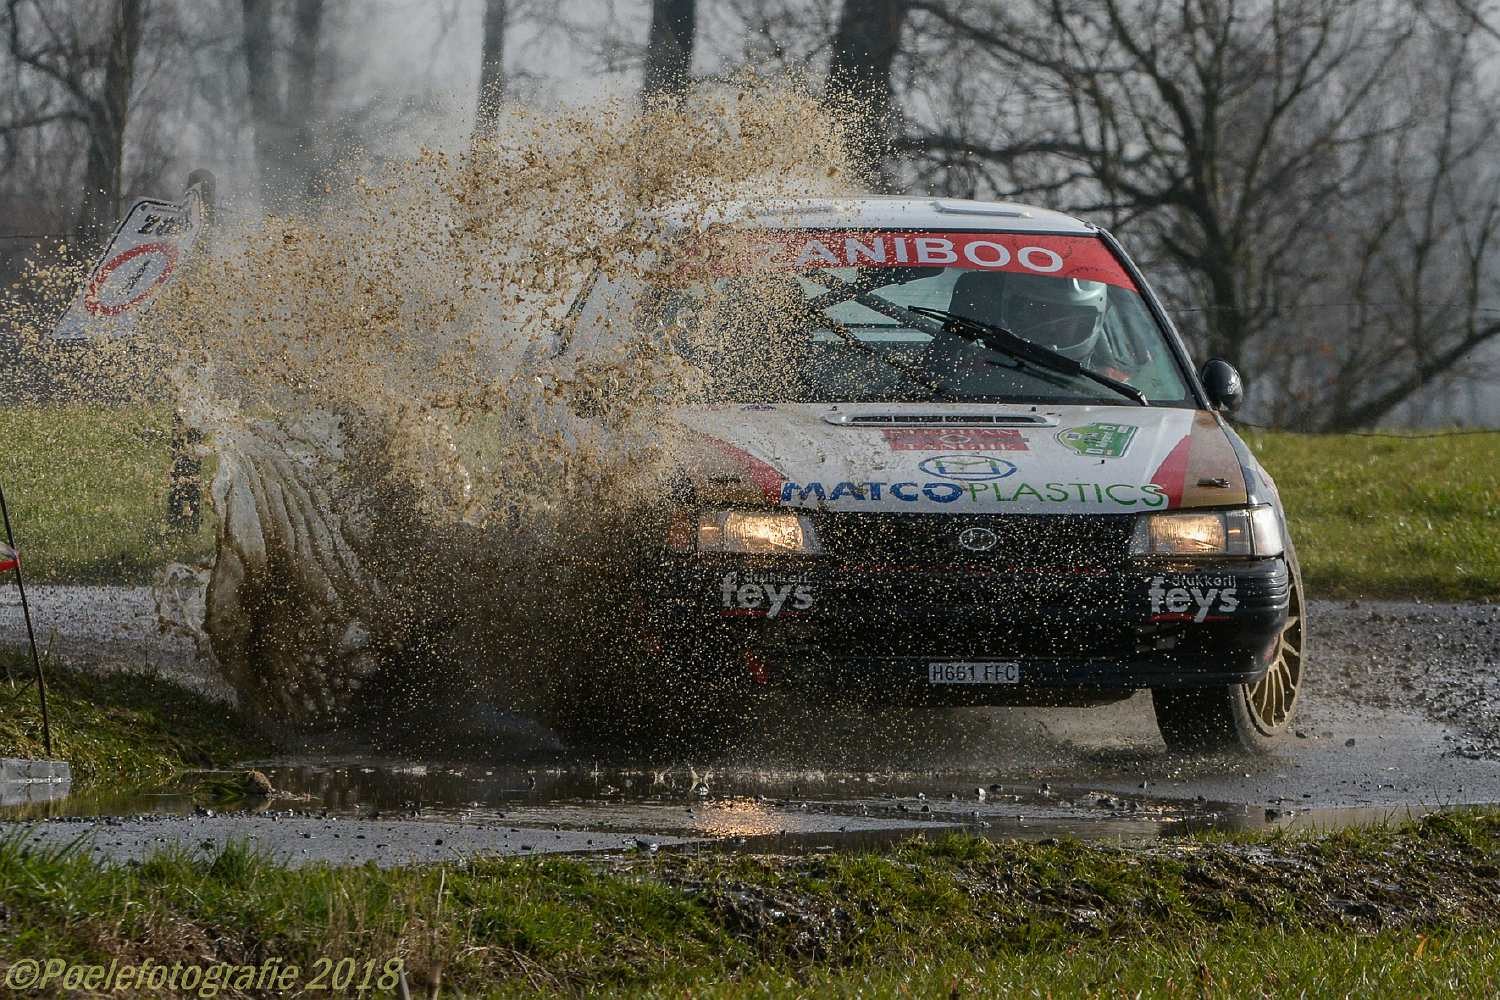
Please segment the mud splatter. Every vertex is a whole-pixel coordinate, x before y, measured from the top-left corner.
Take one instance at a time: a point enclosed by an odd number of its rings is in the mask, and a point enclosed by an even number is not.
[[[501,710],[578,719],[580,692],[625,691],[651,651],[638,645],[642,610],[632,598],[633,568],[665,531],[673,454],[694,444],[672,424],[671,408],[724,391],[673,349],[673,339],[735,346],[774,373],[775,349],[744,349],[774,342],[777,291],[770,287],[671,315],[635,291],[592,311],[569,306],[592,286],[662,293],[696,282],[683,238],[714,230],[728,201],[751,213],[772,211],[778,198],[847,193],[859,187],[844,123],[855,119],[793,86],[737,84],[646,108],[620,101],[549,113],[509,108],[495,137],[462,151],[426,149],[410,160],[380,162],[351,154],[320,208],[308,216],[252,216],[218,229],[144,316],[134,339],[65,350],[47,340],[50,318],[78,285],[77,262],[32,269],[26,294],[8,302],[9,322],[26,341],[28,378],[104,400],[127,398],[176,407],[218,463],[212,489],[219,535],[204,619],[215,657],[245,704],[264,718],[301,723],[386,719],[441,718],[456,726],[467,713]]]

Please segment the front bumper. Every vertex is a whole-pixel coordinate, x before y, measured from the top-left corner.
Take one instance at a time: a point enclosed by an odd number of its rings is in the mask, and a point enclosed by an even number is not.
[[[1068,559],[959,558],[946,553],[922,562],[820,557],[786,561],[677,555],[663,560],[650,599],[655,627],[694,637],[693,645],[715,651],[696,658],[704,669],[752,670],[757,681],[860,693],[869,699],[919,703],[1057,703],[1109,699],[1143,688],[1218,686],[1256,681],[1265,672],[1288,614],[1291,580],[1285,558],[1149,564],[1117,558],[1103,542],[1102,550]],[[1019,684],[935,686],[928,681],[928,664],[946,661],[1000,661],[1020,663]]]

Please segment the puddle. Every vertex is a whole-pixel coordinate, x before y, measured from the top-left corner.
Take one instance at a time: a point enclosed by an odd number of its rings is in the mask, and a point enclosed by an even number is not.
[[[1087,840],[1146,841],[1204,831],[1236,832],[1278,827],[1322,830],[1416,818],[1432,810],[1420,806],[1294,809],[1132,794],[1078,784],[988,781],[979,773],[867,772],[720,767],[701,771],[683,764],[664,767],[586,764],[541,768],[354,758],[264,762],[257,765],[280,793],[271,799],[216,803],[194,798],[194,786],[224,773],[198,772],[172,787],[130,794],[94,793],[0,809],[0,819],[25,820],[70,817],[202,816],[205,807],[223,815],[264,813],[273,817],[332,816],[382,821],[452,822],[520,830],[580,831],[688,839],[676,849],[798,853],[838,849],[882,849],[911,836],[959,832],[1000,839],[1038,839],[1063,836]]]
[[[36,807],[47,803],[60,802],[68,797],[70,790],[70,781],[22,781],[20,782],[0,782],[0,816],[3,816],[7,808],[23,809]]]

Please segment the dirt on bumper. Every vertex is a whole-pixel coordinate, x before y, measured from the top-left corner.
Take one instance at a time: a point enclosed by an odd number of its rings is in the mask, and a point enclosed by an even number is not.
[[[726,666],[766,671],[765,680],[881,694],[904,701],[956,703],[1007,703],[1033,700],[1027,693],[1074,689],[1102,694],[1154,687],[1221,685],[1255,681],[1263,672],[1289,608],[1290,576],[1284,559],[1147,566],[1041,566],[972,561],[899,565],[817,559],[754,560],[722,558],[669,560],[658,575],[651,603],[655,628],[704,639],[723,652]],[[1018,662],[1021,673],[1014,683],[963,685],[968,690],[935,692],[929,684],[928,665],[941,662]]]

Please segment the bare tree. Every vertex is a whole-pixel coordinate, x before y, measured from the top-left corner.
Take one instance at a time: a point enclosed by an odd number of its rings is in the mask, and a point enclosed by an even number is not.
[[[74,230],[81,236],[93,236],[113,225],[123,194],[123,161],[136,67],[146,12],[147,0],[116,0],[94,5],[97,20],[88,16],[68,16],[33,0],[6,0],[5,29],[8,55],[20,65],[54,85],[61,97],[55,102],[16,121],[0,123],[1,132],[65,121],[82,127],[86,136],[82,199],[75,217]]]
[[[495,110],[504,96],[505,72],[505,45],[510,9],[510,0],[484,0],[479,86],[475,134],[479,137],[493,136],[495,128]]]
[[[862,120],[853,133],[860,157],[878,188],[888,189],[892,183],[886,164],[894,120],[892,69],[902,43],[902,34],[911,6],[908,0],[844,0],[832,45],[827,87],[830,91],[846,94],[859,109]]]
[[[270,0],[241,0],[243,23],[243,52],[247,76],[247,97],[253,130],[257,169],[263,192],[272,204],[283,209],[302,202],[312,194],[317,162],[313,123],[319,109],[320,84],[318,62],[324,13],[324,0],[294,0],[283,59],[274,14],[279,5]]]
[[[666,93],[681,93],[687,86],[690,78],[696,31],[696,0],[652,0],[652,13],[644,66],[643,93],[648,96]]]
[[[270,190],[276,187],[272,175],[272,165],[278,162],[288,144],[283,116],[284,112],[275,56],[276,46],[272,20],[272,5],[270,0],[242,0],[244,61],[246,65],[247,95],[254,136],[255,159],[262,187]]]
[[[1318,303],[1356,300],[1374,275],[1358,255],[1378,252],[1402,226],[1417,245],[1434,245],[1424,279],[1410,273],[1405,284],[1431,297],[1437,272],[1469,282],[1470,316],[1409,313],[1401,343],[1422,344],[1421,356],[1385,350],[1364,376],[1341,387],[1352,395],[1333,413],[1292,383],[1258,385],[1266,407],[1306,427],[1372,422],[1492,334],[1477,318],[1478,292],[1494,269],[1490,184],[1474,188],[1476,150],[1465,153],[1469,184],[1455,187],[1454,162],[1426,159],[1394,186],[1387,156],[1414,140],[1448,142],[1456,155],[1476,141],[1493,157],[1494,128],[1456,120],[1452,137],[1434,136],[1426,124],[1474,102],[1493,107],[1473,69],[1475,21],[1388,0],[1029,0],[1001,6],[961,0],[910,0],[917,33],[946,40],[957,102],[913,125],[897,146],[911,158],[918,177],[941,186],[956,175],[1003,196],[1040,198],[1109,220],[1147,248],[1178,301],[1202,307],[1196,335],[1207,351],[1250,369],[1279,367],[1324,339],[1306,335],[1326,322],[1296,324]],[[1463,191],[1482,196],[1460,227],[1472,261],[1445,269],[1437,262],[1467,260],[1450,238],[1424,227],[1414,209],[1418,190],[1453,201]],[[1423,61],[1465,77],[1464,94],[1431,87],[1425,104],[1414,103],[1407,80]],[[1323,384],[1327,364],[1301,366],[1301,376]],[[1324,348],[1335,357],[1353,342],[1330,337]]]
[[[1367,178],[1358,186],[1359,200],[1341,203],[1340,239],[1331,240],[1324,297],[1347,301],[1318,323],[1298,364],[1282,360],[1284,395],[1278,421],[1323,429],[1340,429],[1376,423],[1423,388],[1448,379],[1480,346],[1500,342],[1500,324],[1488,302],[1500,287],[1495,253],[1500,237],[1500,177],[1495,164],[1500,152],[1500,108],[1484,83],[1485,71],[1476,55],[1487,29],[1472,11],[1461,9],[1458,17],[1432,17],[1400,66],[1401,96],[1413,113],[1366,158]]]

